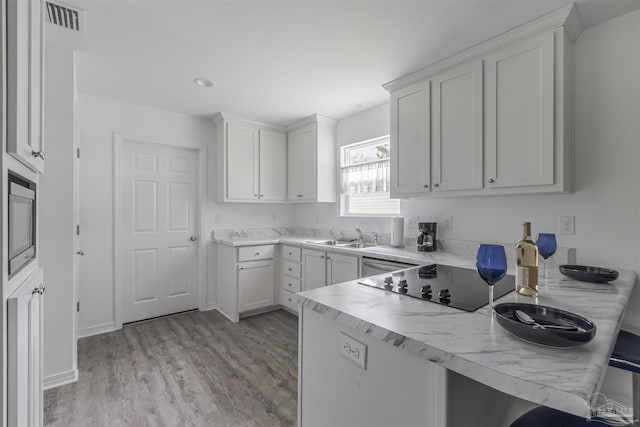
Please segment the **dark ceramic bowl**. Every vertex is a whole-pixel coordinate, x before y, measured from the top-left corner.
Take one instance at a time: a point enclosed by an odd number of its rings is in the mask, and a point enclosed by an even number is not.
[[[576,280],[597,283],[607,283],[616,280],[619,274],[618,271],[604,268],[578,265],[561,265],[559,268],[560,272],[566,276]]]
[[[495,306],[496,319],[501,326],[509,332],[524,340],[539,344],[556,347],[572,347],[585,344],[592,340],[596,332],[596,325],[587,319],[576,314],[559,309],[546,306],[520,303],[503,303]],[[545,329],[522,323],[515,315],[515,310],[520,310],[526,313],[540,324],[568,326],[577,326],[576,330]]]

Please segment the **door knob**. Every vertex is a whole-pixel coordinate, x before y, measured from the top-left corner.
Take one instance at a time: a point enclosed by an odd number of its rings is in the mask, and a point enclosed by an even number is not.
[[[193,234],[190,238],[191,241],[197,241],[198,237],[194,235]]]
[[[32,155],[33,157],[42,159],[44,162],[45,158],[45,153],[42,151],[32,151]]]
[[[82,250],[77,251],[77,255],[84,256],[85,254],[84,250],[80,249]]]

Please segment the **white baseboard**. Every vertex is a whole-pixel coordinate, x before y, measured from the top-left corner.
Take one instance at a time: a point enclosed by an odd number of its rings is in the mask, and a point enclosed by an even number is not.
[[[107,323],[101,324],[80,329],[79,328],[78,334],[78,338],[82,338],[100,334],[114,331],[116,330],[114,322],[109,322]]]
[[[217,304],[214,302],[212,303],[208,303],[202,311],[208,311],[213,310],[217,308]]]
[[[46,390],[73,383],[78,381],[78,369],[68,371],[64,372],[47,376],[43,378],[43,389]]]

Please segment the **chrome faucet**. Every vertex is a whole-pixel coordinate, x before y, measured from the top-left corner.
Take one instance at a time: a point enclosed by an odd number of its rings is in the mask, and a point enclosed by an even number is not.
[[[374,244],[377,245],[378,243],[378,234],[377,232],[373,232],[372,234],[374,238]]]
[[[364,241],[362,232],[359,226],[357,226],[356,225],[355,230],[358,234],[358,242],[363,243]]]

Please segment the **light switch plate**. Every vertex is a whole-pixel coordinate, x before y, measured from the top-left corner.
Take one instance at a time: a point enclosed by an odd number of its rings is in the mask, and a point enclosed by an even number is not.
[[[341,332],[340,335],[340,351],[345,357],[359,365],[362,368],[366,370],[367,349],[367,345],[360,342]]]

